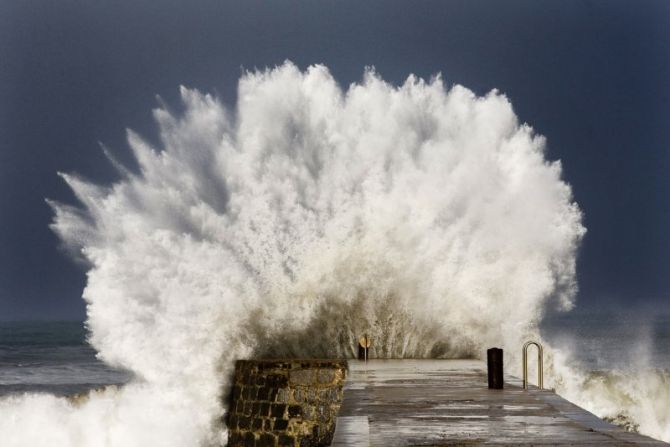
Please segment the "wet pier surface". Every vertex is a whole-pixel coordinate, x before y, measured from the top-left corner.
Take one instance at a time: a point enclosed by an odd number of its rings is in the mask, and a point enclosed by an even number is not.
[[[669,445],[644,436],[628,432],[604,421],[550,391],[534,389],[524,391],[519,380],[507,376],[504,390],[491,390],[487,388],[486,366],[483,362],[466,360],[372,360],[367,363],[349,362],[349,376],[345,385],[344,398],[337,422],[335,435],[332,445],[337,447],[400,446],[516,445],[635,446]]]

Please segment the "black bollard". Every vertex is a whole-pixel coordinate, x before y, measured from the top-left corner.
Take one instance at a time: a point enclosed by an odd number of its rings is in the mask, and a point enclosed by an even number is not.
[[[358,360],[365,361],[367,361],[367,350],[363,346],[359,344],[358,349]]]
[[[489,389],[503,389],[504,382],[503,379],[503,350],[499,348],[491,348],[487,350],[488,379],[488,385]]]

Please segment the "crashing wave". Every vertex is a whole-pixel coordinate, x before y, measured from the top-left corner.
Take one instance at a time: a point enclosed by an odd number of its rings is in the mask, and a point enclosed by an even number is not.
[[[391,86],[369,69],[361,82],[343,91],[324,66],[313,66],[302,72],[289,62],[277,68],[245,74],[239,83],[237,108],[230,110],[213,97],[182,87],[183,114],[174,114],[164,107],[155,111],[161,147],[154,147],[130,130],[127,137],[138,164],[136,171],[119,166],[119,180],[110,186],[97,185],[72,174],[62,174],[81,204],[80,208],[52,202],[55,218],[52,226],[72,252],[89,264],[85,292],[90,341],[105,362],[132,371],[136,379],[125,387],[101,391],[77,403],[48,396],[14,397],[0,401],[0,433],[12,429],[8,446],[60,445],[64,446],[217,445],[225,442],[223,399],[234,359],[260,355],[353,356],[355,339],[364,332],[374,338],[377,357],[481,357],[484,348],[497,345],[514,355],[523,340],[538,334],[537,326],[548,306],[570,309],[575,293],[575,257],[584,229],[569,186],[561,178],[561,162],[546,160],[544,139],[519,122],[507,98],[495,90],[480,98],[462,86],[446,88],[440,76],[426,82],[411,75],[401,87]]]

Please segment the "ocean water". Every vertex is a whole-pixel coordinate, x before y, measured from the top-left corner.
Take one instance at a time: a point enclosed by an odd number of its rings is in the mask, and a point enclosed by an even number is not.
[[[72,395],[109,385],[116,385],[128,382],[132,376],[128,371],[112,368],[96,358],[96,351],[86,342],[87,334],[83,322],[43,322],[0,322],[0,396],[29,392],[46,393],[63,396]]]
[[[541,325],[541,335],[554,349],[563,353],[575,364],[581,368],[590,371],[635,370],[642,369],[670,369],[670,314],[638,313],[625,310],[613,311],[597,311],[593,310],[581,311],[577,309],[571,312],[555,315],[545,319]]]
[[[545,319],[540,326],[540,337],[553,358],[559,358],[571,368],[570,382],[557,384],[559,393],[598,415],[631,431],[663,434],[668,429],[663,425],[668,418],[668,406],[664,402],[670,394],[670,314],[633,314],[623,311],[615,312],[577,311],[554,315]],[[85,395],[88,391],[104,389],[110,385],[122,385],[130,382],[133,377],[130,372],[109,366],[97,358],[96,352],[87,341],[88,333],[83,322],[0,322],[0,399],[40,394],[59,396]],[[556,385],[555,371],[561,376],[561,369],[549,367],[547,381]],[[530,353],[531,383],[534,379],[534,353]],[[512,364],[505,367],[512,372],[517,365]],[[511,351],[508,356],[518,361],[518,357]]]
[[[121,385],[133,378],[130,372],[111,367],[96,357],[96,352],[87,342],[87,332],[83,322],[77,321],[41,322],[0,322],[0,396],[26,392],[42,392],[64,396],[82,393],[109,385]],[[541,325],[541,335],[548,345],[556,351],[564,353],[570,361],[581,369],[591,372],[636,371],[641,369],[670,370],[670,315],[631,315],[624,311],[618,312],[576,311],[552,316],[544,320]]]
[[[551,387],[563,396],[592,412],[598,416],[632,431],[638,432],[666,441],[670,440],[670,314],[663,313],[622,310],[617,311],[606,308],[602,311],[579,311],[550,317],[543,321],[540,332],[551,353],[553,365],[549,366]]]
[[[643,314],[624,311],[577,311],[557,314],[544,319],[541,324],[539,335],[552,360],[558,359],[570,368],[570,374],[566,374],[558,367],[549,365],[547,380],[560,394],[602,417],[631,431],[650,433],[662,438],[667,431],[665,423],[669,418],[667,400],[670,395],[670,314]],[[94,390],[105,393],[109,385],[121,386],[131,382],[133,376],[130,372],[109,366],[97,358],[95,349],[88,343],[88,333],[83,322],[0,322],[0,400],[34,395],[65,396],[85,395]],[[534,352],[530,352],[530,381],[534,382]],[[514,374],[518,365],[506,364],[506,369]],[[517,362],[519,357],[509,351],[505,356]],[[560,376],[569,378],[567,382],[561,380]]]

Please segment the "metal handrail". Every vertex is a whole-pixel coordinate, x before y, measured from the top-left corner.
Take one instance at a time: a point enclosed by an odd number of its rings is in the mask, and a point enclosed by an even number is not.
[[[533,341],[529,341],[524,344],[523,349],[522,355],[523,359],[523,389],[528,389],[528,370],[527,353],[529,345],[535,345],[538,350],[538,388],[543,390],[543,348],[541,344],[537,342]]]

